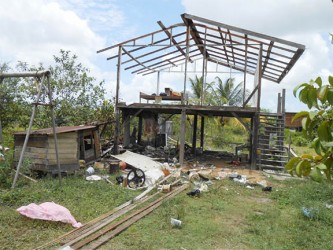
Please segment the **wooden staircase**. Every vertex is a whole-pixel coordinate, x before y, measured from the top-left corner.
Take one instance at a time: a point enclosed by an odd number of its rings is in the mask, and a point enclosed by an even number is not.
[[[284,138],[285,118],[283,113],[260,113],[259,129],[258,134],[258,143],[256,164],[258,169],[263,170],[263,169],[278,170],[282,171],[285,165],[288,161],[288,155],[287,151],[284,147]]]

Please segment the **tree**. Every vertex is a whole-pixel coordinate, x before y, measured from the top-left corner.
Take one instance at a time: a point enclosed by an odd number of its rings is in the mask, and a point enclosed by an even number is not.
[[[303,111],[296,114],[293,120],[300,118],[302,118],[302,125],[304,137],[314,142],[310,145],[314,148],[316,155],[305,154],[299,157],[292,158],[285,166],[286,170],[291,174],[295,174],[298,176],[309,176],[316,181],[321,181],[325,176],[328,181],[332,181],[333,165],[333,76],[329,76],[328,83],[324,84],[319,76],[316,80],[312,80],[308,83],[304,83],[298,86],[294,90],[294,95],[297,96],[297,91],[299,100],[307,105],[310,111]]]
[[[202,75],[200,78],[197,76],[195,76],[195,79],[189,79],[194,96],[194,102],[197,104],[201,104],[202,92],[203,89],[203,95],[206,99],[208,98],[209,100],[210,92],[211,88],[212,90],[212,86],[213,82],[209,83],[205,83],[204,88],[203,87],[203,79]]]
[[[89,75],[89,70],[80,63],[78,61],[78,57],[70,52],[71,51],[60,50],[60,55],[55,55],[54,57],[55,65],[49,67],[51,74],[51,85],[53,97],[56,122],[58,126],[65,125],[76,125],[85,124],[94,121],[96,118],[96,111],[100,105],[102,105],[104,101],[104,81],[96,83],[96,79]],[[35,121],[36,127],[51,127],[50,112],[49,107],[39,106]],[[34,86],[34,84],[30,82],[27,91],[29,98],[34,99],[36,95],[37,90]],[[45,68],[40,64],[38,68],[34,67],[30,68],[30,70],[42,70]],[[48,102],[47,96],[43,101]]]
[[[86,124],[96,120],[103,116],[103,120],[110,120],[105,111],[106,107],[113,109],[112,102],[105,102],[104,93],[104,81],[97,82],[95,78],[90,75],[90,71],[79,62],[77,56],[69,51],[60,50],[60,54],[54,56],[54,65],[48,68],[51,72],[51,88],[52,88],[55,113],[57,125],[75,125]],[[6,78],[0,86],[0,116],[3,127],[12,127],[19,126],[24,127],[27,125],[31,115],[31,103],[35,101],[37,90],[36,79],[32,78]],[[34,127],[42,128],[51,126],[50,111],[49,107],[45,106],[38,106],[34,122]],[[15,71],[27,71],[46,70],[42,63],[37,66],[30,66],[24,62],[18,62]],[[0,70],[5,71],[14,71],[7,65],[2,65]],[[48,97],[44,95],[41,101],[48,103]],[[114,112],[109,112],[111,118]],[[104,110],[102,115],[100,110]]]
[[[25,96],[21,89],[22,89],[21,82],[18,78],[5,78],[0,81],[0,117],[1,123],[3,127],[7,127],[16,123],[20,124],[24,121],[23,117],[27,110],[27,104],[25,100]],[[7,72],[12,70],[7,63],[0,64],[0,72]]]
[[[214,90],[214,94],[215,98],[214,98],[218,105],[224,105],[224,104],[232,106],[238,106],[242,104],[243,96],[243,86],[242,88],[243,83],[241,81],[239,84],[235,85],[235,78],[229,78],[223,83],[222,79],[220,77],[216,77],[217,82],[217,86]]]

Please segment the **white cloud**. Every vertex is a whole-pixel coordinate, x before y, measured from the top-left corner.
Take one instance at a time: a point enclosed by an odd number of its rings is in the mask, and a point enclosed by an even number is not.
[[[0,8],[0,32],[2,35],[0,42],[0,48],[1,60],[15,62],[18,60],[27,62],[30,64],[36,64],[40,62],[48,65],[52,60],[52,55],[58,54],[60,49],[70,50],[79,56],[83,62],[89,62],[91,57],[95,54],[96,48],[104,46],[105,42],[103,38],[95,34],[90,28],[85,20],[81,19],[72,11],[63,9],[58,3],[39,0],[23,2],[19,1],[9,1],[1,0],[0,4],[6,8]]]
[[[275,111],[276,107],[277,93],[285,88],[287,92],[287,110],[294,111],[307,108],[292,96],[292,89],[299,84],[321,75],[326,78],[329,72],[332,72],[332,63],[333,47],[329,40],[328,33],[333,31],[331,19],[333,4],[329,1],[324,0],[316,1],[288,0],[275,1],[255,0],[250,1],[240,0],[229,1],[225,0],[206,0],[204,6],[200,0],[182,0],[182,3],[185,7],[187,13],[213,20],[238,27],[243,28],[303,44],[306,46],[306,51],[287,76],[279,85],[267,81],[263,81],[262,95],[262,106]]]

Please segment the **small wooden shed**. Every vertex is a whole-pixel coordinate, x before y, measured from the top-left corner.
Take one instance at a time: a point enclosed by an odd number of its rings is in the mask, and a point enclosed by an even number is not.
[[[99,159],[101,155],[100,150],[100,141],[98,127],[94,126],[67,126],[65,127],[57,127],[56,129],[58,144],[58,151],[61,171],[67,172],[79,169],[79,160],[84,160],[88,163]],[[24,159],[30,163],[32,170],[37,170],[47,172],[57,172],[57,163],[56,159],[54,137],[52,128],[46,128],[37,130],[31,132],[25,153]],[[18,163],[26,135],[26,132],[16,132],[14,135],[14,164]]]

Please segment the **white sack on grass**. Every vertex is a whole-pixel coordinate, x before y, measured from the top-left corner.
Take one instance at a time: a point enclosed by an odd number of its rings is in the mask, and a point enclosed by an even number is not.
[[[33,219],[38,219],[52,221],[58,221],[71,224],[72,226],[77,228],[82,226],[82,224],[76,221],[74,217],[73,217],[68,209],[64,207],[53,202],[46,202],[39,205],[32,203],[26,206],[23,206],[17,209],[17,210],[20,214]]]

